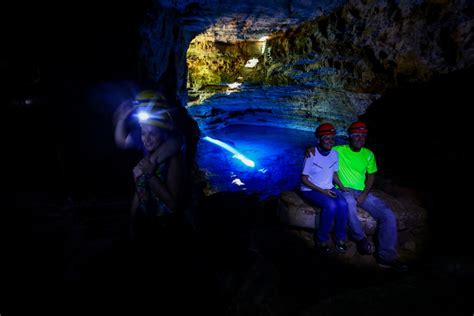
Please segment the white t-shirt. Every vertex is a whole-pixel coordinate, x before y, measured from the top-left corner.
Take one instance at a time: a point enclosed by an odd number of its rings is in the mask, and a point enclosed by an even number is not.
[[[310,182],[315,185],[323,189],[330,189],[334,187],[333,182],[333,174],[338,171],[338,153],[332,149],[327,156],[321,155],[319,151],[315,147],[315,154],[304,160],[303,165],[302,175],[307,175]],[[301,183],[300,190],[303,191],[311,191],[312,189]]]

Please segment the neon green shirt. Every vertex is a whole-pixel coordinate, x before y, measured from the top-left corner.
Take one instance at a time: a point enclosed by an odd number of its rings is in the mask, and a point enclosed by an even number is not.
[[[377,167],[374,155],[372,151],[366,148],[362,148],[358,153],[351,150],[349,145],[339,145],[332,148],[339,153],[339,169],[338,174],[342,184],[346,187],[358,190],[364,190],[365,186],[366,173],[371,174],[377,171]]]

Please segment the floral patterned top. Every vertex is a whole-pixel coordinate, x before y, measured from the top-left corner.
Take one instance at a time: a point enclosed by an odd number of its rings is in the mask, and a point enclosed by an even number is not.
[[[159,216],[170,215],[173,213],[171,209],[168,208],[164,202],[159,199],[159,198],[151,189],[146,175],[143,174],[136,179],[136,190],[138,197],[139,202],[138,211],[140,214],[148,216]],[[168,172],[170,158],[161,163],[157,166],[154,174],[158,179],[164,183],[166,183],[166,176]]]

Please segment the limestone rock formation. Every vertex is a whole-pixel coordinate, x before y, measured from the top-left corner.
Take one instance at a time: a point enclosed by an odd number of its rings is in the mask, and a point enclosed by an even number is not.
[[[296,192],[292,191],[288,191],[281,194],[279,202],[279,216],[282,222],[292,226],[304,228],[315,228],[318,222],[318,215],[321,209],[309,205],[300,198]],[[423,208],[412,205],[406,206],[402,204],[396,199],[380,190],[374,190],[374,193],[381,198],[391,207],[395,214],[397,219],[397,227],[399,231],[412,231],[422,226],[426,225],[427,216],[426,212]],[[366,211],[359,207],[358,210],[358,217],[362,224],[362,226],[367,235],[373,235],[376,229],[376,222]]]
[[[387,0],[373,1],[319,1],[313,0],[256,2],[252,1],[170,1],[160,0],[148,11],[148,19],[142,27],[143,42],[142,57],[153,79],[159,82],[165,73],[174,74],[177,84],[171,87],[183,106],[188,105],[188,90],[192,106],[221,107],[211,115],[202,119],[202,129],[214,128],[212,121],[226,121],[231,111],[228,105],[243,113],[252,106],[259,108],[257,102],[235,104],[232,94],[255,95],[257,90],[277,110],[273,113],[266,112],[267,122],[276,122],[298,128],[307,129],[324,120],[333,122],[343,131],[349,122],[357,118],[382,94],[389,88],[402,86],[407,83],[428,81],[435,76],[466,68],[474,64],[474,48],[471,34],[474,23],[472,15],[472,3],[465,1],[410,1],[396,2]],[[283,92],[266,94],[259,88],[266,87],[277,89],[283,86]],[[217,94],[218,100],[207,99]],[[229,88],[231,83],[243,85]],[[244,114],[240,117],[245,121],[249,116]],[[302,114],[306,123],[301,123]]]

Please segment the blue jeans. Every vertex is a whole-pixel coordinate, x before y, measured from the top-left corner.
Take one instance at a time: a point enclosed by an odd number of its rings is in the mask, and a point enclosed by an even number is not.
[[[320,242],[326,242],[329,238],[329,232],[334,221],[335,235],[337,241],[346,241],[346,230],[348,219],[348,206],[346,201],[341,194],[342,193],[335,188],[331,190],[337,194],[337,197],[333,198],[317,191],[301,191],[302,197],[308,202],[321,208],[322,209],[319,220],[319,228],[316,227],[316,233],[315,238]]]
[[[378,237],[379,246],[377,252],[378,257],[384,260],[390,261],[396,259],[397,231],[396,218],[392,210],[388,207],[384,201],[369,192],[361,207],[371,215],[377,221]],[[354,240],[358,241],[366,237],[360,221],[357,216],[357,203],[356,199],[363,191],[351,189],[347,192],[342,192],[342,194],[347,201],[349,214],[349,226],[351,235]]]

